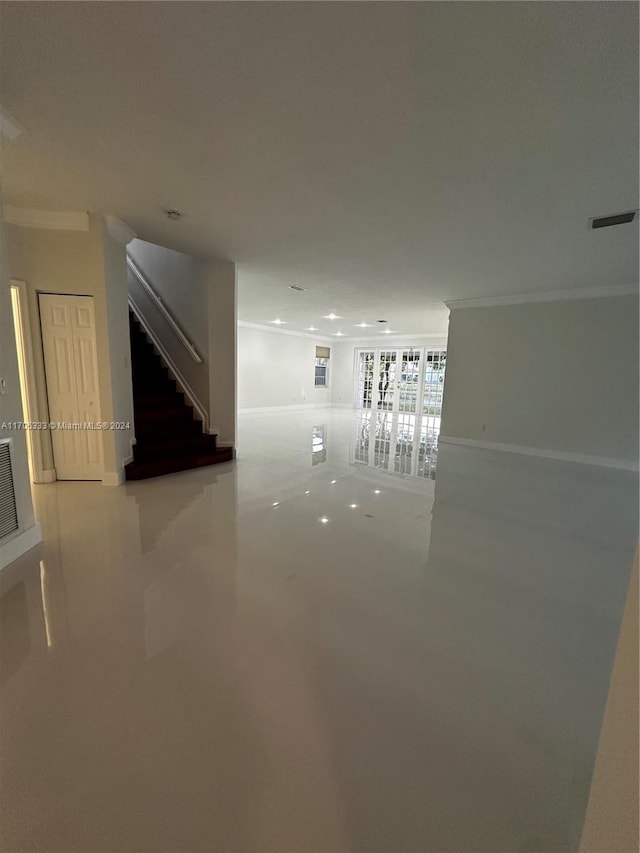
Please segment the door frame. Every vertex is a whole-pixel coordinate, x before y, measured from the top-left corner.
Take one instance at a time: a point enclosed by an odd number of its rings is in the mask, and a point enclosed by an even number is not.
[[[21,384],[21,392],[23,412],[27,422],[34,423],[41,421],[38,403],[35,375],[35,364],[28,299],[28,286],[26,281],[10,278],[11,296],[11,307],[16,335],[16,347]],[[56,480],[56,468],[48,469],[44,468],[41,438],[42,431],[25,429],[31,479],[33,483],[50,483]]]

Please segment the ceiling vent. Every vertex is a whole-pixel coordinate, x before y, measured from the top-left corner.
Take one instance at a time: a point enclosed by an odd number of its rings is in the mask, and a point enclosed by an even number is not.
[[[595,229],[614,226],[633,222],[638,211],[635,210],[627,212],[603,217],[594,218],[590,220],[591,228]]]

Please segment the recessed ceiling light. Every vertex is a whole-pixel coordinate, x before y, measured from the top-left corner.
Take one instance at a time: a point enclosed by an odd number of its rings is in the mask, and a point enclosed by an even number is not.
[[[389,329],[385,329],[381,332],[384,334],[390,334],[394,333],[394,331]]]
[[[342,336],[345,334],[341,331],[339,331],[335,333],[335,336]]]
[[[317,327],[316,327],[310,326],[312,327],[307,327],[307,330],[310,331],[316,331],[317,329]]]
[[[358,505],[356,504],[351,504],[350,503],[349,508],[353,509],[357,508]]]
[[[311,493],[310,490],[308,490],[303,494],[307,495]]]
[[[334,313],[332,312],[329,314],[324,316],[325,319],[335,320],[336,319],[340,319],[340,317]]]
[[[270,322],[277,325],[282,325],[286,323],[286,321],[284,321],[278,318],[277,318]]]
[[[374,494],[376,494],[376,495],[381,493],[381,491],[377,489],[375,491],[374,489]]]
[[[336,484],[337,480],[336,481],[335,479],[331,481],[332,486],[334,484]]]
[[[276,501],[272,503],[272,507],[276,507],[279,506],[279,501]]]
[[[303,292],[307,289],[303,287],[298,285],[291,285],[290,284],[289,289],[299,292]]]
[[[329,521],[328,517],[324,516],[319,519],[319,522],[323,524],[327,524]]]
[[[369,327],[372,324],[367,324],[366,322],[362,322],[362,323],[356,325],[361,328]]]

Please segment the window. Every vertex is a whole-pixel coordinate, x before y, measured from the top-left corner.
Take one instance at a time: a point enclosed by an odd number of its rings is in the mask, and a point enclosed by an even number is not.
[[[315,369],[315,387],[328,387],[329,383],[329,368],[330,348],[317,346],[316,348]]]

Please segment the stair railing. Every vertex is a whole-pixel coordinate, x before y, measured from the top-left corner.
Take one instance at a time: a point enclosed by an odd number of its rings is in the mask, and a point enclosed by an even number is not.
[[[201,363],[203,360],[193,343],[189,340],[172,315],[161,298],[154,289],[129,255],[127,253],[127,264],[130,269],[176,335],[196,363]]]

